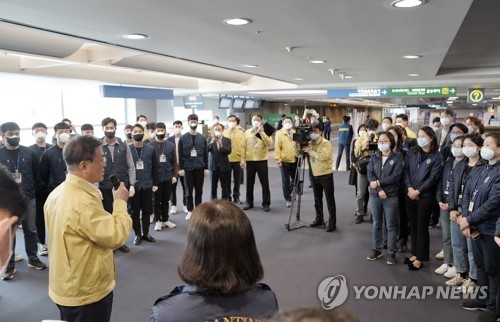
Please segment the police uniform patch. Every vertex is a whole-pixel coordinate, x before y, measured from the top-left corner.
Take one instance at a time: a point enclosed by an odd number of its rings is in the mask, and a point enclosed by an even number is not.
[[[425,162],[428,164],[432,163],[431,162],[431,160],[429,159]]]
[[[390,163],[391,167],[394,163],[394,160],[391,160]]]

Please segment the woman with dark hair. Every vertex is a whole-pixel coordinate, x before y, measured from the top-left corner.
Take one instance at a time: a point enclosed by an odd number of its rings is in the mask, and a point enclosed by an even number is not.
[[[393,151],[396,144],[393,135],[389,132],[380,132],[378,140],[378,149],[380,153],[373,154],[368,165],[367,176],[369,184],[370,200],[370,207],[373,219],[372,234],[372,252],[368,255],[367,259],[373,261],[382,256],[382,233],[383,227],[382,223],[384,220],[386,228],[385,231],[387,240],[388,256],[386,260],[387,264],[393,265],[397,263],[395,255],[398,229],[398,219],[399,215],[398,196],[404,163],[403,156],[399,153]]]
[[[263,278],[263,270],[257,249],[251,223],[243,211],[232,203],[225,200],[219,200],[199,205],[193,212],[187,230],[187,246],[181,257],[178,269],[179,276],[187,285],[177,287],[168,295],[157,300],[151,311],[150,318],[151,322],[172,321],[184,321],[231,320],[234,316],[250,320],[262,319],[271,315],[278,311],[278,305],[275,295],[267,285],[256,283]]]
[[[441,155],[438,150],[438,143],[433,129],[427,126],[419,129],[417,140],[417,146],[409,150],[406,157],[404,178],[407,191],[406,203],[411,235],[411,258],[405,258],[405,263],[408,264],[409,270],[419,270],[423,265],[423,261],[429,261],[429,232],[428,228],[429,220],[433,210],[433,205],[435,201],[436,187],[442,172],[442,166],[443,160]]]
[[[402,152],[403,156],[406,156],[407,152],[413,147],[417,146],[417,140],[414,138],[408,137],[407,132],[405,128],[399,125],[396,125],[395,128],[397,128],[401,130],[402,134],[402,149],[401,154]]]
[[[496,321],[500,316],[500,248],[496,245],[494,238],[497,222],[500,216],[500,133],[496,132],[487,136],[481,149],[481,157],[488,162],[485,166],[476,168],[471,171],[470,177],[465,186],[462,203],[462,217],[458,219],[462,233],[467,237],[472,238],[472,249],[477,269],[478,286],[488,288],[487,298],[463,302],[462,307],[468,309],[481,309],[485,311],[478,317],[477,321]]]
[[[403,135],[403,130],[402,128],[398,126],[397,127],[391,126],[393,127],[389,127],[388,130],[393,136],[395,140],[395,143],[394,152],[402,153]]]

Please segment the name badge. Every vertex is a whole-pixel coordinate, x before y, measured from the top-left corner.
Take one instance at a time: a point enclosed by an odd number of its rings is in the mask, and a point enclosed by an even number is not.
[[[470,202],[469,205],[468,211],[471,212],[473,211],[474,206],[474,202]]]
[[[166,156],[163,154],[161,154],[160,157],[160,163],[165,163],[166,161]]]
[[[144,164],[142,160],[138,160],[136,163],[136,169],[139,170],[143,170],[144,168]]]
[[[196,149],[193,148],[191,151],[191,157],[197,157],[197,153]]]
[[[13,172],[13,177],[16,183],[21,184],[22,182],[22,174],[18,172],[14,173]]]

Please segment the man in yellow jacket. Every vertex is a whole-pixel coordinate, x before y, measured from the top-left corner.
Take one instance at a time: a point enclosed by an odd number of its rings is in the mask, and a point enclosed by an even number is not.
[[[329,217],[326,232],[336,231],[336,207],[334,195],[334,187],[332,163],[332,147],[330,142],[322,137],[323,131],[323,124],[315,122],[312,126],[313,130],[311,134],[311,142],[308,146],[303,148],[303,152],[306,152],[309,156],[310,164],[313,176],[312,180],[315,204],[316,217],[310,227],[324,227],[325,225],[323,210],[323,191],[327,202]]]
[[[231,165],[231,171],[233,176],[234,182],[234,186],[232,191],[233,201],[238,204],[241,204],[240,197],[240,186],[242,170],[240,167],[240,164],[242,160],[242,146],[245,139],[245,133],[243,129],[239,125],[239,119],[234,115],[230,115],[227,119],[228,127],[223,131],[223,135],[231,140],[232,151],[229,155],[229,161]]]
[[[105,161],[101,142],[90,136],[80,136],[67,143],[62,153],[69,172],[65,181],[56,188],[49,196],[44,207],[47,229],[49,236],[50,267],[49,276],[49,296],[59,308],[61,320],[70,322],[77,321],[110,321],[115,283],[115,268],[113,251],[125,243],[132,225],[131,219],[127,212],[127,201],[129,194],[122,181],[118,189],[113,190],[114,199],[112,215],[104,210],[100,193],[92,184],[103,180]]]
[[[247,210],[253,208],[253,193],[256,173],[262,186],[262,206],[266,212],[270,211],[270,203],[271,199],[269,186],[268,171],[268,149],[272,144],[272,140],[264,131],[262,124],[262,116],[259,114],[252,114],[252,128],[245,131],[244,139],[241,150],[242,156],[240,164],[241,168],[246,168],[247,176],[246,206],[242,210]]]
[[[284,198],[285,198],[287,208],[291,207],[291,191],[292,193],[295,178],[297,163],[297,157],[300,151],[299,150],[294,143],[292,139],[295,132],[293,128],[293,120],[289,117],[285,116],[282,121],[283,128],[276,132],[275,141],[275,158],[278,166],[281,170],[281,175]]]

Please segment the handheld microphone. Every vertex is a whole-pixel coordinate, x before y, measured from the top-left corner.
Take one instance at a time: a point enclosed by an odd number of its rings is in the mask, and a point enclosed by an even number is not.
[[[112,185],[115,190],[117,190],[119,188],[120,184],[120,182],[117,176],[113,174],[114,175],[110,175],[109,180],[110,180]]]

